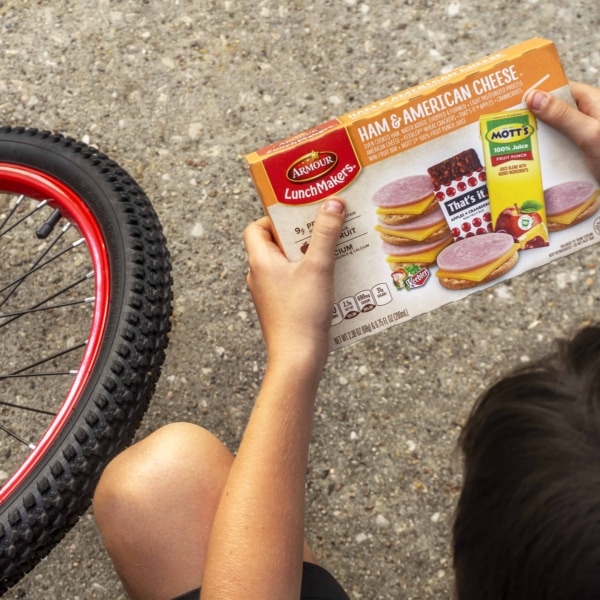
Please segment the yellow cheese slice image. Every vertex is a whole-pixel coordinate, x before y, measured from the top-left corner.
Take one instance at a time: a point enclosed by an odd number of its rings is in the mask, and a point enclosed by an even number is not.
[[[379,232],[388,235],[415,241],[422,241],[445,226],[438,223],[434,225],[424,229],[412,230],[408,230],[400,232],[396,230],[386,228],[386,225],[376,225],[375,229]]]
[[[514,247],[508,250],[504,255],[488,264],[465,272],[461,271],[450,271],[439,269],[436,273],[437,278],[445,278],[460,279],[477,282],[481,282],[487,277],[496,269],[512,256],[516,249]]]
[[[405,206],[388,208],[377,208],[376,212],[377,214],[386,215],[398,214],[403,215],[417,215],[423,213],[435,199],[435,195],[432,195],[420,201]]]
[[[400,263],[416,264],[429,263],[434,263],[438,255],[442,250],[453,242],[452,237],[451,237],[443,243],[429,250],[417,253],[408,253],[405,255],[388,255],[386,261],[391,264]]]
[[[550,216],[548,217],[548,221],[562,224],[567,225],[571,224],[574,220],[592,204],[595,202],[600,194],[600,191],[596,191],[585,203],[571,210],[561,214]]]

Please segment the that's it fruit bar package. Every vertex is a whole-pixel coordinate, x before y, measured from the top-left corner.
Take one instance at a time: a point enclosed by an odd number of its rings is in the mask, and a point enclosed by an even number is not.
[[[597,242],[600,235],[600,190],[579,149],[563,135],[537,121],[526,108],[523,100],[529,89],[540,88],[572,103],[569,85],[553,43],[534,38],[250,154],[246,158],[265,209],[272,220],[281,246],[290,260],[300,260],[309,245],[313,223],[320,202],[335,194],[347,203],[347,219],[336,248],[335,295],[331,333],[332,350],[351,343]]]

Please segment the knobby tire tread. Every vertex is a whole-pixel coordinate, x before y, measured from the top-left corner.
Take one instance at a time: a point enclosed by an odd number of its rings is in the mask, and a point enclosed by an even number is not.
[[[96,484],[106,463],[130,443],[154,392],[165,356],[170,326],[172,295],[169,253],[159,220],[146,195],[124,169],[98,150],[69,137],[35,129],[1,127],[0,132],[0,162],[21,162],[22,147],[30,145],[38,167],[75,188],[68,172],[72,169],[89,186],[91,180],[110,200],[109,214],[115,215],[115,241],[122,240],[124,252],[119,267],[120,282],[116,281],[118,299],[111,293],[111,312],[107,334],[91,380],[69,422],[61,433],[53,451],[48,454],[18,491],[0,506],[0,596],[21,579],[59,542],[89,506]],[[100,223],[105,234],[106,223]]]

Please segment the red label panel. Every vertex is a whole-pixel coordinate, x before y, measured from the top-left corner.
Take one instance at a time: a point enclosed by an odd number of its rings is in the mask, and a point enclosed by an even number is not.
[[[338,129],[322,136],[293,147],[288,150],[263,160],[263,164],[278,202],[293,205],[313,203],[322,200],[339,192],[351,183],[360,171],[361,167],[345,129]]]

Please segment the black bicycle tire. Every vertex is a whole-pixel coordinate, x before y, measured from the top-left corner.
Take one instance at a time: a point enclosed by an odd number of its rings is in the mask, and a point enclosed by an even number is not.
[[[167,346],[172,307],[172,284],[170,258],[162,228],[156,213],[142,189],[124,169],[98,150],[70,137],[35,129],[2,127],[0,131],[0,163],[18,164],[48,175],[74,190],[92,212],[104,236],[109,256],[111,284],[110,307],[107,326],[101,349],[88,383],[72,415],[54,444],[23,483],[0,506],[0,596],[16,583],[51,551],[89,506],[98,480],[105,465],[130,443],[145,413],[159,377]]]

